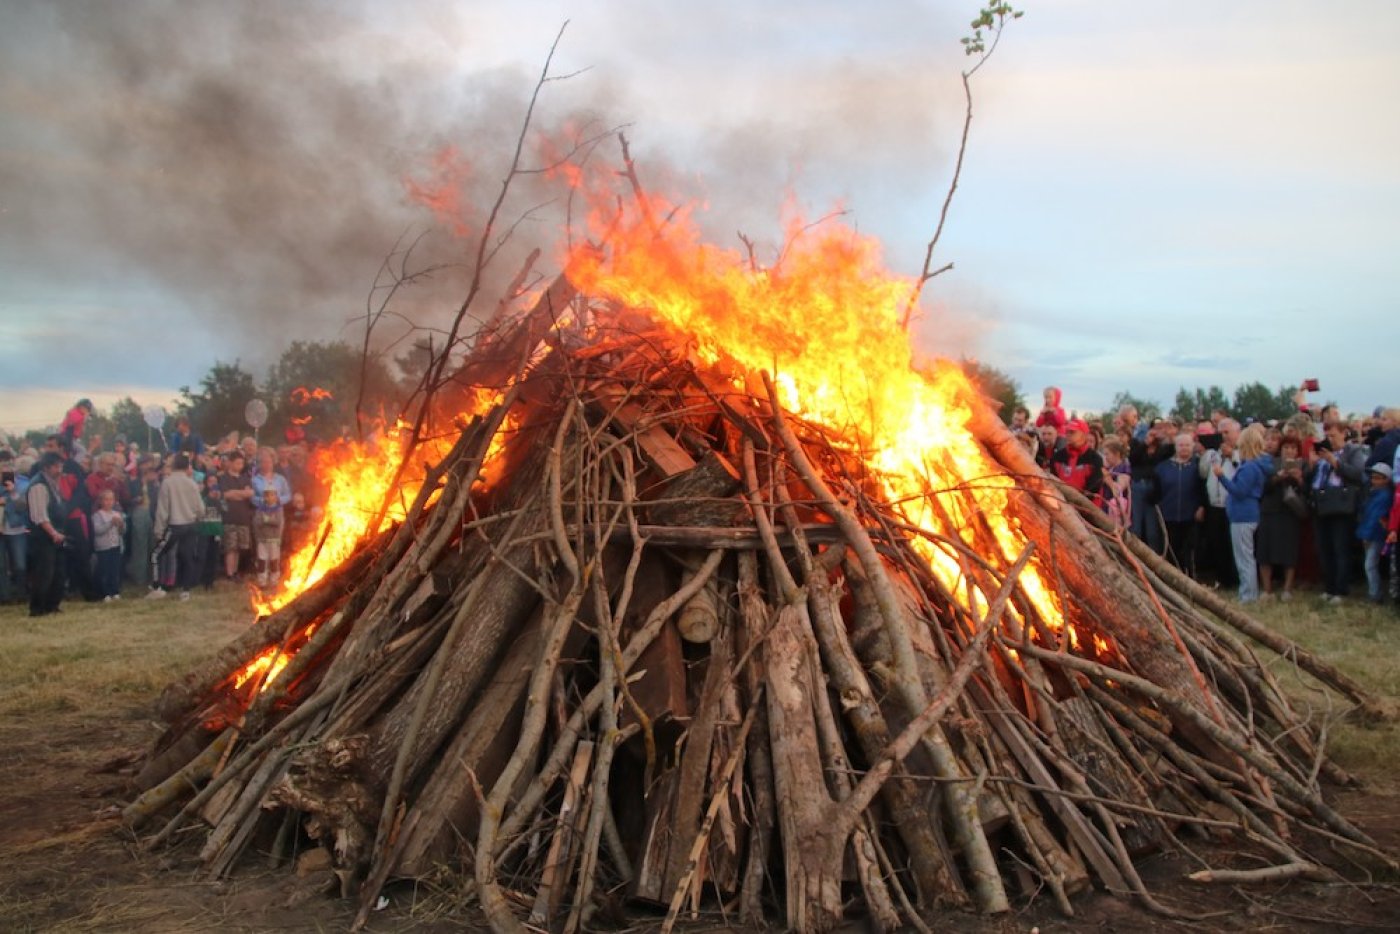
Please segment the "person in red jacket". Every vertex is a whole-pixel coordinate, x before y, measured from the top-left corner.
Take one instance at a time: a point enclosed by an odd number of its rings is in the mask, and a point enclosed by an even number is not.
[[[1053,425],[1062,437],[1066,432],[1067,420],[1064,410],[1061,406],[1062,391],[1057,387],[1049,386],[1043,392],[1044,407],[1037,416],[1035,423],[1036,428],[1049,424]]]
[[[1067,442],[1063,448],[1054,452],[1050,459],[1050,469],[1058,478],[1086,495],[1097,505],[1101,505],[1103,480],[1103,461],[1101,455],[1089,443],[1089,427],[1083,419],[1075,418],[1066,422]]]
[[[75,442],[82,437],[83,430],[87,419],[93,412],[94,408],[93,404],[88,398],[82,398],[77,401],[73,407],[68,410],[60,426],[59,434],[68,440],[71,448],[76,447]]]

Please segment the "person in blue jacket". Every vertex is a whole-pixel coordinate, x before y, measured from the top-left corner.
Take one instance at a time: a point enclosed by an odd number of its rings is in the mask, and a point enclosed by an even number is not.
[[[1254,424],[1244,430],[1239,436],[1238,451],[1241,462],[1233,477],[1225,477],[1222,466],[1214,465],[1213,472],[1227,493],[1226,512],[1230,522],[1232,547],[1240,580],[1238,597],[1243,604],[1257,601],[1259,593],[1257,567],[1255,559],[1254,540],[1260,517],[1260,502],[1268,477],[1273,471],[1273,460],[1264,450],[1265,433],[1261,425]]]
[[[1204,484],[1200,476],[1198,460],[1195,454],[1195,436],[1184,432],[1175,437],[1172,457],[1157,464],[1154,469],[1159,493],[1158,507],[1166,533],[1167,557],[1181,570],[1194,578],[1196,570],[1196,554],[1201,524],[1205,517]]]
[[[1355,534],[1362,542],[1365,553],[1365,571],[1370,602],[1378,604],[1382,602],[1382,585],[1381,558],[1387,535],[1387,525],[1393,502],[1392,469],[1388,464],[1378,463],[1371,466],[1367,472],[1370,487]]]

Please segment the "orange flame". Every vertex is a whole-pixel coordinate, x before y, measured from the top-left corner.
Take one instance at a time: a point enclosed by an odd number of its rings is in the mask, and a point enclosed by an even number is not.
[[[290,391],[289,396],[292,402],[298,405],[306,405],[313,401],[333,399],[333,394],[329,391],[320,387],[307,388],[299,386]]]
[[[1009,518],[1008,496],[1014,484],[966,430],[971,413],[964,402],[974,391],[959,368],[943,364],[930,374],[919,367],[900,317],[915,284],[884,269],[877,243],[832,221],[812,232],[796,221],[789,229],[788,246],[775,267],[755,270],[745,255],[702,242],[687,208],[674,208],[654,198],[644,215],[622,221],[596,213],[599,239],[606,229],[607,254],[580,249],[568,256],[570,276],[584,293],[644,309],[685,337],[693,355],[706,362],[721,361],[740,378],[766,371],[772,373],[784,408],[820,425],[859,452],[880,477],[886,495],[914,525],[973,542],[978,521],[986,522],[1008,564],[1022,551],[1026,539]],[[919,539],[917,546],[953,593],[969,589],[955,551]],[[1042,616],[1057,628],[1062,625],[1060,607],[1035,560],[1021,582]],[[651,218],[669,218],[662,232]]]

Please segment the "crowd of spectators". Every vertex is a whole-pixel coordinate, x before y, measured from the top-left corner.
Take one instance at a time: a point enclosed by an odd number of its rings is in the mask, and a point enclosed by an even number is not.
[[[0,602],[28,602],[31,617],[58,612],[65,597],[108,602],[120,600],[129,585],[155,600],[176,592],[184,600],[201,587],[210,591],[220,579],[237,583],[254,580],[261,589],[276,588],[282,576],[282,556],[297,550],[318,523],[324,493],[309,471],[306,442],[269,446],[234,431],[208,445],[182,416],[162,439],[159,452],[144,452],[119,434],[108,447],[101,436],[83,436],[91,401],[82,399],[68,411],[57,433],[47,437],[39,450],[27,444],[0,448],[3,518],[0,553]]]
[[[1125,533],[1136,536],[1183,571],[1210,587],[1237,588],[1240,601],[1292,600],[1300,584],[1316,584],[1325,602],[1341,603],[1363,575],[1366,599],[1379,604],[1387,597],[1400,610],[1400,564],[1396,544],[1400,512],[1393,481],[1400,470],[1400,408],[1378,408],[1368,417],[1346,419],[1332,406],[1310,406],[1300,392],[1296,415],[1281,421],[1236,420],[1220,410],[1190,422],[1171,416],[1144,420],[1131,404],[1100,420],[1067,415],[1058,388],[1050,387],[1036,416],[1023,406],[1013,414],[1012,429],[1044,470],[1086,495]],[[182,600],[221,579],[275,588],[282,575],[281,557],[296,550],[318,522],[323,492],[309,472],[305,441],[270,447],[235,431],[208,445],[182,416],[162,441],[161,452],[143,452],[120,435],[106,448],[101,437],[83,437],[91,403],[84,399],[72,407],[41,449],[0,447],[2,526],[0,530],[0,601],[28,600],[32,616],[56,612],[65,596],[115,602],[129,583],[156,600],[178,591]]]
[[[1208,586],[1236,588],[1241,602],[1293,599],[1301,584],[1315,585],[1325,603],[1340,604],[1363,576],[1365,599],[1378,604],[1388,599],[1400,611],[1400,566],[1395,545],[1400,525],[1400,502],[1393,483],[1400,470],[1400,409],[1379,407],[1369,416],[1345,419],[1335,406],[1313,406],[1301,390],[1295,400],[1299,411],[1284,420],[1238,420],[1219,410],[1189,422],[1172,416],[1144,420],[1132,404],[1101,420],[1066,416],[1058,388],[1049,387],[1037,415],[1022,406],[1013,415],[1012,428],[1043,469],[1088,496],[1127,534],[1135,535],[1183,571]]]

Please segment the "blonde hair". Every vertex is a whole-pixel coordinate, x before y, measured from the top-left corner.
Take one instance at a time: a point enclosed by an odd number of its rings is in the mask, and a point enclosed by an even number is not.
[[[1238,448],[1241,459],[1248,460],[1256,458],[1263,452],[1265,437],[1264,429],[1257,423],[1244,429],[1239,436]]]

